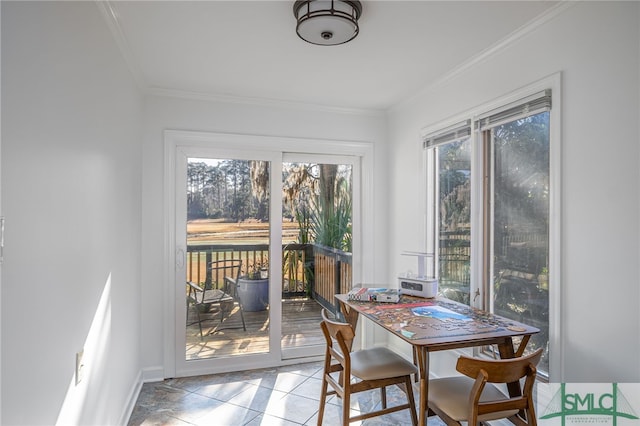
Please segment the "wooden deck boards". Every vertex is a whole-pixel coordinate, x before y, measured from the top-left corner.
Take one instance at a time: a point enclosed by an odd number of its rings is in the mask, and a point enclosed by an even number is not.
[[[197,323],[188,326],[186,333],[187,340],[186,349],[186,356],[188,360],[195,360],[205,358],[230,356],[242,354],[260,353],[269,352],[269,325],[268,310],[257,312],[244,312],[246,331],[242,328],[240,312],[236,307],[231,315],[221,323],[218,313],[200,314],[209,319],[202,322],[204,338],[201,339]],[[324,340],[319,325],[321,318],[321,306],[312,299],[296,299],[282,301],[282,333],[281,344],[284,349],[303,346],[324,345]],[[196,313],[190,307],[189,316],[189,323],[197,319]]]

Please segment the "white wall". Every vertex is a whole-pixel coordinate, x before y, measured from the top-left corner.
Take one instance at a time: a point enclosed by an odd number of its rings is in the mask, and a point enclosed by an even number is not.
[[[373,257],[385,256],[387,231],[384,225],[386,221],[386,170],[384,166],[387,157],[384,142],[386,138],[386,123],[383,114],[358,114],[335,112],[325,108],[293,107],[286,105],[253,105],[238,103],[219,103],[211,101],[173,98],[161,96],[150,96],[146,98],[145,111],[143,158],[143,200],[142,279],[142,291],[144,295],[142,307],[142,362],[145,380],[165,378],[164,339],[165,312],[162,286],[164,282],[163,274],[165,261],[163,251],[165,229],[163,224],[164,140],[163,131],[167,129],[182,130],[334,140],[371,142],[374,146],[374,204],[376,212],[374,226],[373,246],[365,248]],[[370,276],[386,276],[387,272],[385,262],[376,262]]]
[[[140,365],[140,234],[141,146],[140,142],[141,98],[95,2],[2,2],[2,202],[6,217],[5,258],[2,273],[2,425],[120,424],[126,421],[128,403],[138,389]],[[85,348],[85,375],[79,386],[74,385],[75,353]]]
[[[552,379],[581,382],[640,382],[640,319],[639,230],[640,158],[639,147],[640,15],[638,2],[579,2],[523,37],[516,39],[485,59],[394,109],[389,115],[390,143],[396,148],[390,161],[391,175],[391,254],[395,254],[409,245],[422,243],[413,224],[422,221],[419,210],[403,208],[415,197],[406,184],[421,175],[419,135],[422,128],[495,99],[557,72],[562,73],[562,262],[562,280],[551,285],[562,286],[562,348],[564,355],[558,371],[551,371]],[[397,270],[401,261],[397,257],[389,271]]]

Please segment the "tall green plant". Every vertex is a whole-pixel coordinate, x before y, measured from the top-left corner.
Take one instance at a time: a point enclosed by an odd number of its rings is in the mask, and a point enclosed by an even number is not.
[[[304,206],[295,210],[295,217],[298,224],[298,243],[303,244],[308,244],[312,242],[313,238],[312,229],[312,225],[309,212],[307,208]]]
[[[307,207],[302,207],[294,211],[296,220],[298,224],[298,244],[309,244],[314,240],[311,232],[311,223]],[[298,267],[299,257],[301,251],[306,251],[306,249],[298,250],[294,251],[289,248],[288,244],[283,251],[283,257],[282,270],[284,278],[293,276]],[[307,284],[304,291],[310,296],[311,288],[310,284],[314,281],[313,257],[307,257],[303,268]]]
[[[315,243],[346,251],[351,251],[352,245],[352,235],[351,180],[350,173],[340,172],[339,166],[335,164],[295,164],[286,175],[283,187],[283,197],[287,202],[298,224],[298,242],[302,244]]]
[[[315,238],[315,242],[323,245],[348,252],[352,250],[352,238],[351,234],[352,228],[351,220],[352,206],[350,197],[336,195],[333,202],[324,198],[319,197],[316,202],[311,204],[310,219],[311,231]]]

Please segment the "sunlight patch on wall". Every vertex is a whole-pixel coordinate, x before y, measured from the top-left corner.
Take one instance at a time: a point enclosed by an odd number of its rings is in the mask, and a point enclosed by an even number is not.
[[[107,279],[89,331],[83,347],[75,349],[77,353],[82,353],[81,377],[76,377],[75,371],[71,378],[67,392],[56,423],[58,425],[80,424],[87,401],[88,392],[92,389],[101,389],[104,381],[108,375],[106,371],[106,360],[105,355],[107,351],[111,337],[111,273]],[[95,394],[91,397],[95,399]]]

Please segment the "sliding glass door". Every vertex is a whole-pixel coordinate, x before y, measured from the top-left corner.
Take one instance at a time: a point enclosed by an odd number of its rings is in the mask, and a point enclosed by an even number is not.
[[[257,368],[281,364],[287,360],[320,356],[324,350],[324,341],[319,326],[321,309],[335,310],[335,293],[350,290],[354,271],[354,246],[360,232],[358,223],[360,158],[356,156],[319,155],[310,153],[288,154],[281,151],[231,149],[196,145],[182,146],[175,150],[173,167],[174,209],[168,208],[168,215],[174,214],[173,221],[175,264],[170,266],[174,279],[169,288],[173,302],[175,339],[175,377]]]

